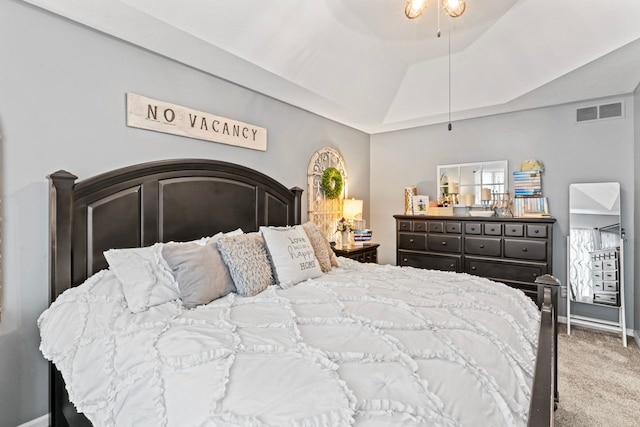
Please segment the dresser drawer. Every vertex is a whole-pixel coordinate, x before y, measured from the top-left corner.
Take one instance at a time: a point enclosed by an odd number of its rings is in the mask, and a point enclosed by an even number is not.
[[[603,260],[603,270],[617,270],[617,260],[613,259],[609,259],[607,260]]]
[[[483,224],[484,233],[485,235],[500,236],[502,235],[502,224],[490,223],[487,223]]]
[[[501,238],[469,237],[465,237],[464,245],[466,254],[482,255],[487,256],[501,256]]]
[[[479,260],[471,258],[466,258],[466,270],[471,274],[499,281],[503,280],[519,282],[533,283],[537,277],[541,276],[547,272],[548,268],[546,264],[536,265],[525,265],[502,262],[497,261]]]
[[[603,289],[604,291],[617,292],[619,291],[618,282],[616,281],[609,281],[605,280],[603,283]]]
[[[504,229],[504,236],[519,237],[523,237],[524,235],[524,224],[505,224]]]
[[[444,222],[440,221],[429,221],[428,224],[428,231],[431,233],[443,233],[445,228],[444,227]]]
[[[547,226],[545,225],[531,224],[527,224],[526,227],[526,233],[527,237],[544,238],[548,237],[547,236]]]
[[[461,234],[462,228],[462,226],[460,222],[446,222],[445,224],[446,232],[448,233],[457,234]]]
[[[620,306],[619,299],[619,294],[617,293],[598,292],[594,294],[593,302],[596,303],[609,305]]]
[[[603,266],[603,261],[601,260],[593,260],[592,263],[593,270],[602,270]]]
[[[603,282],[598,280],[594,280],[593,285],[593,291],[600,291],[598,292],[604,291],[604,284]]]
[[[417,232],[426,232],[427,228],[427,221],[413,221],[412,227],[412,231]]]
[[[470,234],[477,235],[481,234],[482,230],[481,223],[476,223],[468,222],[466,223],[465,224],[465,234]]]
[[[400,266],[409,266],[419,268],[440,270],[447,271],[452,271],[461,272],[461,257],[457,256],[445,256],[421,254],[402,252],[401,250],[398,262]]]
[[[596,270],[592,272],[592,276],[594,280],[599,281],[603,280],[604,276],[602,271],[598,271]]]
[[[605,270],[601,273],[603,273],[603,280],[608,281],[617,281],[618,279],[618,271],[616,270]]]
[[[413,231],[412,228],[412,221],[406,220],[401,220],[397,221],[397,229],[400,231]]]
[[[546,260],[547,254],[547,242],[545,241],[526,240],[508,239],[504,239],[504,255],[508,258],[512,258],[541,261]]]
[[[400,233],[399,236],[398,249],[422,250],[427,250],[426,234],[410,233]]]
[[[461,252],[461,236],[437,235],[427,235],[427,246],[430,251],[440,252],[459,253]]]

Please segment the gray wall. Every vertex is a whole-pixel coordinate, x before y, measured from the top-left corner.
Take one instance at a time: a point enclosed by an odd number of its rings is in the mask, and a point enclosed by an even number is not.
[[[575,108],[582,104],[558,106],[455,122],[450,133],[444,124],[371,136],[371,194],[372,206],[371,225],[376,241],[380,243],[379,262],[396,264],[395,224],[393,215],[403,213],[403,187],[416,185],[419,193],[436,197],[436,166],[440,164],[500,160],[508,159],[510,171],[518,170],[524,159],[540,159],[546,167],[542,177],[543,194],[548,198],[551,214],[558,219],[554,227],[553,274],[565,283],[566,271],[566,236],[568,232],[568,188],[570,183],[609,181],[620,181],[622,194],[622,223],[627,232],[627,246],[632,249],[634,244],[634,100],[632,95],[616,99],[624,99],[626,107],[626,118],[574,124]],[[633,268],[627,268],[625,276],[628,285],[626,291],[628,327],[633,328]],[[601,307],[585,307],[589,313],[608,318],[617,316],[617,311]],[[633,266],[633,251],[627,251],[625,258],[626,266]],[[560,315],[565,314],[564,303]]]
[[[3,227],[3,317],[0,323],[0,427],[12,427],[48,413],[48,366],[38,350],[39,340],[36,319],[48,305],[48,191],[46,175],[60,169],[66,169],[83,178],[117,167],[158,159],[195,157],[217,159],[239,163],[256,169],[290,186],[306,188],[308,163],[314,151],[325,146],[334,147],[342,153],[349,167],[350,193],[364,199],[369,206],[369,136],[363,133],[220,80],[14,0],[0,2],[0,114]],[[125,127],[125,92],[134,92],[268,128],[268,150],[263,152]],[[306,219],[306,202],[302,213]]]
[[[635,175],[635,194],[636,196],[634,204],[634,214],[635,224],[640,224],[640,86],[638,86],[634,93],[634,166],[638,172]],[[635,294],[635,327],[634,325],[636,339],[640,345],[640,287],[637,287],[638,291]],[[640,277],[640,241],[636,241],[632,247],[634,250],[634,267],[635,277]]]

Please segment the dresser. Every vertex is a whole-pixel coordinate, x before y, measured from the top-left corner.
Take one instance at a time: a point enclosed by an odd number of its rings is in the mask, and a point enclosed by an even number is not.
[[[593,303],[602,304],[620,306],[620,300],[619,295],[620,291],[619,258],[619,248],[614,248],[610,249],[606,249],[590,252],[592,270],[593,290]]]
[[[335,246],[332,249],[336,255],[348,258],[364,263],[377,263],[377,249],[379,246],[379,244],[373,243],[372,244],[360,246],[350,246],[346,248],[343,248]]]
[[[545,274],[552,274],[552,232],[555,218],[511,218],[455,216],[421,216],[395,215],[397,235],[397,265],[468,273],[498,281],[522,290],[535,300],[537,296],[537,287],[534,283],[536,278]]]

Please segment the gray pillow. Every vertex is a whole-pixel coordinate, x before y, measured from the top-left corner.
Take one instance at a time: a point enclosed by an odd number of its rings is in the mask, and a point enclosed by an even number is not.
[[[263,291],[269,286],[274,284],[274,280],[271,265],[266,251],[264,239],[260,234],[255,232],[236,236],[225,236],[220,238],[216,244],[234,282],[238,294],[244,296],[253,296]]]
[[[199,305],[207,304],[236,290],[228,269],[217,248],[217,242],[222,236],[214,236],[204,245],[196,243],[168,243],[164,245],[162,252],[163,257],[169,266],[178,284],[183,304],[188,308],[193,308]]]

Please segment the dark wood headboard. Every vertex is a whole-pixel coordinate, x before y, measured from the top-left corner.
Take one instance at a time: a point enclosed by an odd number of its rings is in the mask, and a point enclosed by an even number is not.
[[[240,228],[246,231],[257,231],[260,225],[274,225],[279,226],[301,224],[301,188],[289,189],[266,175],[246,167],[221,161],[198,159],[181,159],[140,164],[108,172],[76,183],[77,176],[65,171],[58,171],[48,176],[51,186],[50,214],[51,272],[51,301],[67,288],[79,285],[88,277],[107,266],[102,252],[108,249],[147,246],[157,242],[186,241]]]
[[[142,247],[158,242],[187,241],[240,228],[246,232],[257,231],[261,225],[282,226],[300,224],[302,188],[289,189],[273,179],[255,170],[232,163],[203,159],[179,159],[139,164],[111,171],[76,183],[77,176],[65,171],[58,171],[48,176],[50,185],[50,300],[54,300],[65,290],[83,283],[88,277],[107,266],[103,251],[113,248]],[[88,421],[69,404],[62,377],[53,366],[50,386],[52,426],[87,425]]]

